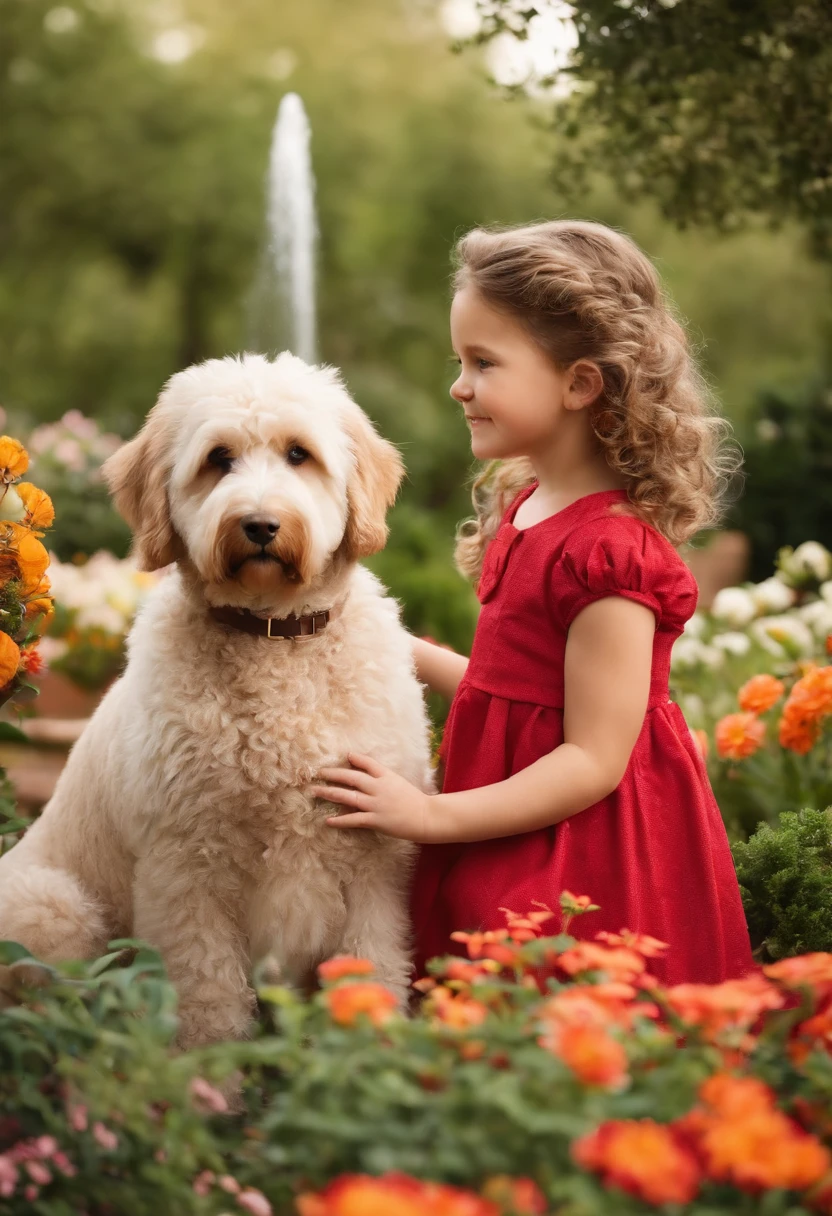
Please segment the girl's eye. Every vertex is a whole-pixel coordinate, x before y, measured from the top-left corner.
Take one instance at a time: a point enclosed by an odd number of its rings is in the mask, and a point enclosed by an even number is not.
[[[287,452],[286,456],[289,463],[294,466],[298,466],[306,462],[310,455],[308,451],[301,446],[296,444],[291,447]]]
[[[233,462],[233,457],[227,448],[219,446],[210,451],[208,455],[208,463],[217,468],[223,473],[229,472]]]
[[[494,365],[489,361],[485,359],[479,358],[477,360],[477,364],[480,370],[485,370]]]

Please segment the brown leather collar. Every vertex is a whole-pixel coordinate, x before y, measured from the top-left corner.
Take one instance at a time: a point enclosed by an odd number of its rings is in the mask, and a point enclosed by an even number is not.
[[[295,641],[308,640],[324,631],[329,622],[338,616],[341,608],[337,607],[312,614],[298,616],[291,614],[284,618],[265,618],[257,616],[248,610],[231,607],[212,607],[208,610],[213,619],[220,623],[247,633],[269,639],[287,639]]]

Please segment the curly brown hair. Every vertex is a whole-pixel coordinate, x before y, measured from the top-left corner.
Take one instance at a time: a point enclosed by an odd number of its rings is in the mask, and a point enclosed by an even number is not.
[[[604,225],[579,221],[551,221],[507,229],[474,229],[456,244],[454,290],[472,286],[487,303],[517,318],[562,371],[581,358],[594,361],[602,372],[604,388],[590,410],[590,423],[611,468],[624,477],[631,509],[676,546],[717,521],[742,457],[730,438],[730,425],[716,413],[712,394],[695,363],[686,334],[651,262],[630,238]],[[472,495],[477,518],[461,525],[455,559],[462,573],[477,577],[485,549],[510,501],[534,479],[530,461],[520,458],[490,464],[475,481]]]

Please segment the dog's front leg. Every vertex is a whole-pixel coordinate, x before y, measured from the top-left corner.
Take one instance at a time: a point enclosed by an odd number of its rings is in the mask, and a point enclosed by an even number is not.
[[[248,955],[243,934],[226,911],[231,901],[225,901],[215,873],[184,873],[181,862],[172,868],[168,856],[152,854],[137,863],[134,886],[134,933],[160,951],[170,978],[177,990],[179,1020],[178,1045],[187,1048],[216,1041],[246,1037],[255,1009],[255,996],[247,981]]]
[[[405,899],[406,881],[406,862],[402,855],[411,850],[401,841],[400,857],[389,857],[389,866],[358,874],[345,893],[347,917],[339,951],[369,960],[375,965],[377,978],[394,992],[403,1008],[407,1005],[413,968],[410,957],[410,932]]]

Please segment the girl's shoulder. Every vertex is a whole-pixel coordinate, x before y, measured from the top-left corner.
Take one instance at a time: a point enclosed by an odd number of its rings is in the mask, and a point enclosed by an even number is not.
[[[592,600],[618,595],[641,602],[652,609],[660,623],[681,628],[695,610],[698,594],[696,581],[677,551],[657,530],[623,504],[615,503],[603,510],[593,511],[575,523],[564,537],[555,557],[553,575],[566,610],[567,624]]]

